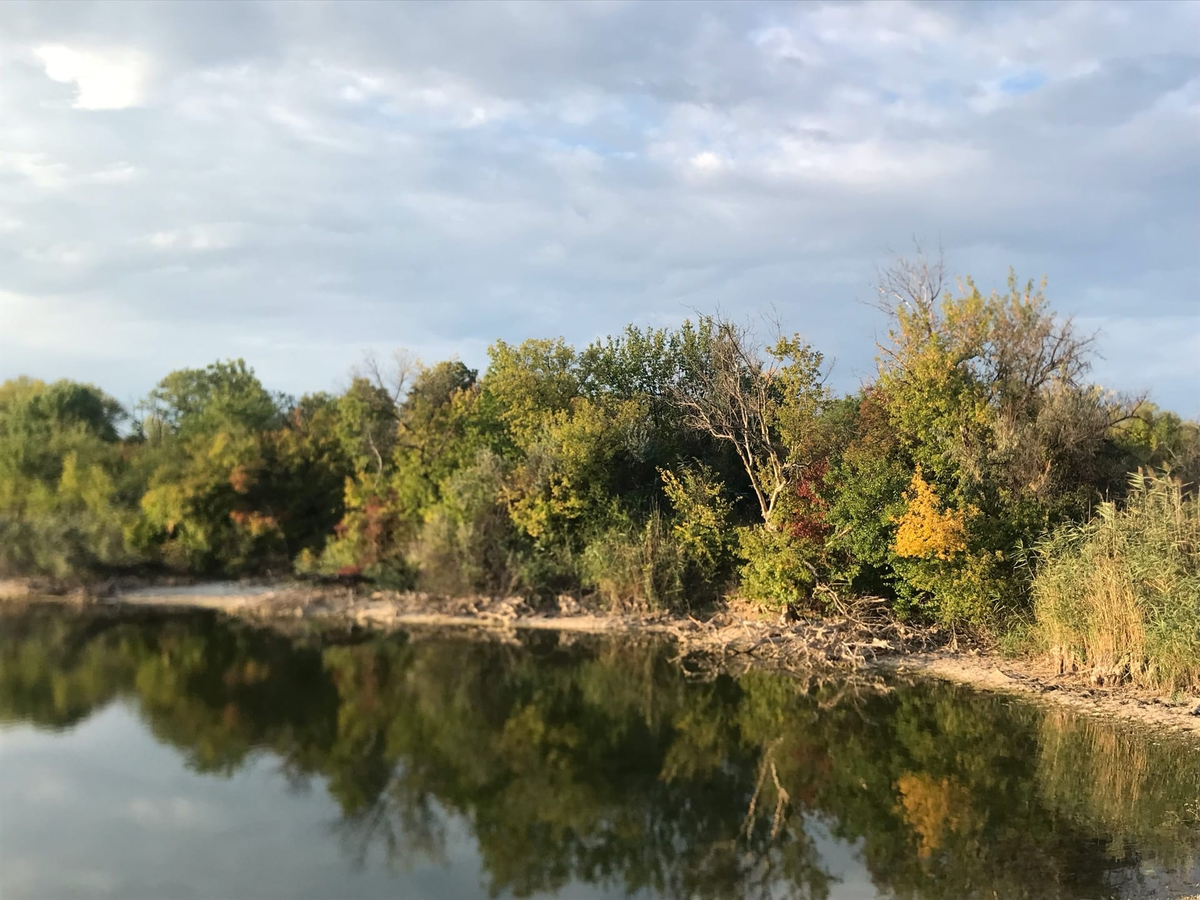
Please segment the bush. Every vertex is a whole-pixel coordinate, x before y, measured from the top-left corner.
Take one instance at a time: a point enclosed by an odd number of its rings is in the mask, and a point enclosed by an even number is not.
[[[918,615],[952,627],[988,628],[1002,621],[1010,606],[1021,606],[1011,600],[1025,596],[1023,587],[1003,553],[979,548],[972,552],[959,552],[949,559],[927,558],[897,558],[893,567],[900,578],[894,607],[901,616]]]
[[[502,501],[504,462],[488,450],[478,452],[475,463],[454,473],[442,484],[441,501],[426,513],[425,521],[411,555],[419,570],[418,585],[424,589],[447,595],[481,592],[499,594],[512,593],[519,580],[519,539]]]
[[[393,496],[387,492],[377,493],[369,483],[361,479],[347,479],[345,491],[345,514],[319,555],[302,553],[295,563],[299,571],[335,575],[362,575],[388,588],[407,589],[414,587],[415,573],[407,553],[414,527],[406,511],[400,509]]]
[[[1033,582],[1035,639],[1067,670],[1086,667],[1113,678],[1128,678],[1138,685],[1181,690],[1200,686],[1200,499],[1165,474],[1137,475],[1123,507],[1103,503],[1089,523],[1059,527],[1035,548],[1037,572]]]
[[[125,531],[135,514],[136,495],[127,489],[129,467],[118,443],[117,426],[125,415],[117,403],[94,387],[66,381],[48,384],[23,378],[0,383],[0,575],[44,575],[72,580],[137,565],[141,558],[125,548]]]
[[[769,608],[779,608],[799,598],[808,596],[816,577],[809,564],[807,547],[783,531],[769,530],[762,526],[751,526],[738,529],[740,555],[745,561],[740,570],[740,594],[744,597],[761,603]]]
[[[685,563],[684,584],[689,600],[707,600],[722,593],[727,584],[735,558],[736,545],[732,523],[733,515],[732,505],[726,497],[722,483],[712,469],[702,464],[681,467],[679,475],[665,469],[659,470],[664,492],[672,507],[671,532],[681,549]]]

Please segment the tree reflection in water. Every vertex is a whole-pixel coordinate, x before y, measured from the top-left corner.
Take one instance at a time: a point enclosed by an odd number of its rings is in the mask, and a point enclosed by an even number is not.
[[[0,720],[62,729],[121,697],[132,699],[157,740],[177,748],[196,771],[229,776],[255,752],[272,752],[297,786],[320,778],[341,808],[338,837],[352,859],[382,852],[395,867],[445,858],[448,829],[466,828],[477,843],[491,893],[522,896],[580,881],[668,897],[826,897],[832,887],[826,835],[852,843],[879,892],[914,898],[1111,896],[1136,884],[1145,863],[1194,873],[1200,840],[1200,767],[1193,747],[946,685],[897,686],[891,691],[855,691],[759,672],[701,680],[689,678],[661,643],[630,640],[565,642],[543,633],[513,645],[435,635],[336,640],[285,636],[208,614],[119,615],[34,607],[0,618]]]

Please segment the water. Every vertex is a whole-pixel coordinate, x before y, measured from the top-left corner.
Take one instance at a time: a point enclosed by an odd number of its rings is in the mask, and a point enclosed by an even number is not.
[[[329,640],[282,636],[207,613],[82,614],[36,607],[0,619],[0,897],[18,898],[458,898],[518,896],[688,898],[1095,898],[1200,895],[1200,759],[1193,746],[942,684],[906,685],[884,693],[835,682],[821,687],[763,673],[706,678],[672,660],[671,647],[649,642],[575,641],[544,633],[514,645],[437,635]]]

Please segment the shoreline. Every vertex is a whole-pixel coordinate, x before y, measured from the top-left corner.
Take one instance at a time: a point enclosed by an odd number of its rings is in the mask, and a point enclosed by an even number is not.
[[[887,620],[871,620],[848,609],[846,616],[781,623],[731,607],[703,619],[665,612],[617,613],[588,607],[571,597],[558,597],[557,608],[532,608],[521,598],[442,598],[411,592],[373,591],[357,587],[319,586],[303,583],[215,583],[141,586],[97,596],[85,590],[60,595],[43,593],[34,581],[0,580],[0,602],[53,602],[121,608],[208,609],[275,628],[355,626],[382,632],[410,629],[481,629],[500,637],[518,630],[560,631],[596,635],[655,635],[673,639],[682,652],[712,656],[726,669],[769,668],[802,675],[817,672],[938,679],[985,691],[1020,696],[1023,700],[1070,709],[1087,716],[1126,722],[1149,730],[1175,733],[1200,744],[1200,705],[1195,698],[1179,700],[1124,686],[1095,687],[1081,674],[1057,674],[1047,662],[1005,657],[986,647],[958,647],[952,636],[935,628],[916,628]]]

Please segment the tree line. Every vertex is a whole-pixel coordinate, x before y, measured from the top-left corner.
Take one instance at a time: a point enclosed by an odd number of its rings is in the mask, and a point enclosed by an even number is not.
[[[686,607],[734,594],[769,607],[799,601],[819,607],[827,589],[886,597],[899,614],[991,629],[1031,614],[1040,547],[1061,527],[1084,524],[1103,502],[1123,500],[1133,472],[1167,472],[1185,496],[1200,474],[1200,428],[1143,400],[1113,394],[1088,380],[1093,340],[1051,309],[1042,288],[1010,278],[1007,290],[984,293],[969,279],[947,289],[940,265],[900,262],[880,280],[879,301],[890,320],[873,379],[848,395],[830,390],[826,358],[802,339],[773,326],[754,328],[721,315],[702,315],[675,328],[634,327],[579,349],[555,338],[493,343],[482,374],[454,359],[427,366],[400,354],[388,365],[372,361],[354,372],[346,391],[293,398],[269,392],[241,359],[172,372],[129,412],[91,384],[16,379],[0,384],[0,572],[72,578],[139,570],[228,576],[293,572],[369,579],[382,585],[450,593],[594,593],[613,603]]]

